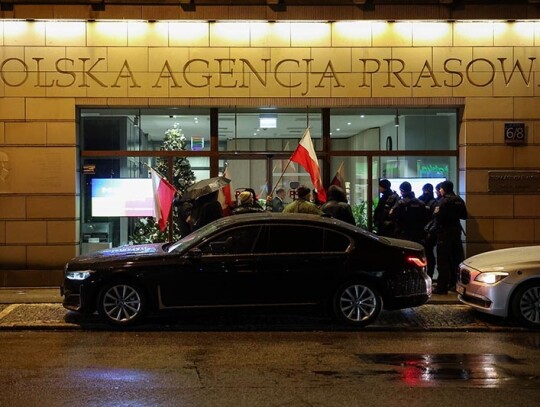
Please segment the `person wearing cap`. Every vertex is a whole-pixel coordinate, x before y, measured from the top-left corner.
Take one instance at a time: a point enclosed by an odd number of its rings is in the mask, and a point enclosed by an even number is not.
[[[455,287],[459,265],[464,259],[464,253],[461,238],[462,229],[460,220],[466,220],[468,216],[465,202],[454,191],[454,186],[451,181],[447,180],[442,182],[440,188],[441,198],[434,211],[434,217],[436,221],[437,229],[437,264],[438,274],[437,285],[433,292],[435,294],[446,294],[450,288],[452,291]]]
[[[429,210],[423,202],[416,198],[410,183],[406,181],[400,185],[401,198],[391,210],[389,215],[395,224],[395,237],[401,239],[414,241],[421,244],[424,236],[424,228],[429,220],[430,216]]]
[[[294,201],[285,206],[283,213],[304,213],[317,215],[321,215],[322,211],[314,203],[310,202],[311,194],[311,190],[305,186],[301,185],[296,190],[298,198]]]
[[[381,179],[379,182],[379,189],[380,197],[374,212],[373,221],[378,235],[392,237],[394,232],[394,225],[389,215],[391,210],[400,198],[397,193],[392,190],[390,181],[386,179]]]
[[[259,206],[254,206],[254,197],[252,192],[248,190],[244,190],[246,191],[241,192],[238,196],[239,205],[235,207],[232,211],[232,215],[242,214],[247,213],[257,213],[264,212],[264,209]]]

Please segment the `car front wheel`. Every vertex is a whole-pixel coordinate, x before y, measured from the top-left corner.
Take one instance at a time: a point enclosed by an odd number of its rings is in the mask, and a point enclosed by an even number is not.
[[[513,314],[522,325],[536,328],[540,328],[540,281],[535,281],[518,288],[512,300],[512,310]]]
[[[339,287],[334,294],[333,307],[335,316],[339,321],[349,325],[358,326],[365,326],[375,321],[382,309],[382,298],[375,287],[371,284],[360,281],[353,281],[344,284]]]
[[[98,307],[99,313],[103,319],[110,323],[120,326],[126,326],[135,324],[141,320],[146,310],[146,299],[143,290],[137,285],[131,282],[125,281],[116,281],[104,286],[100,293],[98,301]]]

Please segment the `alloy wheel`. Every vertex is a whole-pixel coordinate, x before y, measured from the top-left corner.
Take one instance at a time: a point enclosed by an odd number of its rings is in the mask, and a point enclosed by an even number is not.
[[[143,301],[142,296],[136,288],[127,284],[116,284],[108,288],[104,293],[101,302],[102,309],[107,318],[112,322],[123,324],[127,324],[139,317],[142,311]]]
[[[378,295],[368,286],[361,284],[354,284],[346,287],[342,292],[339,299],[339,308],[343,316],[352,323],[359,323],[372,320],[380,307]]]
[[[533,325],[540,326],[540,286],[534,285],[529,287],[525,290],[521,296],[519,304],[519,310],[522,317],[524,319],[529,323]]]

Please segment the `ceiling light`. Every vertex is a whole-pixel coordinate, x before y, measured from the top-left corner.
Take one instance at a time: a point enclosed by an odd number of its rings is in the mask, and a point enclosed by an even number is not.
[[[265,114],[260,114],[259,119],[259,127],[264,129],[271,128],[277,128],[277,114],[267,113],[263,113]]]

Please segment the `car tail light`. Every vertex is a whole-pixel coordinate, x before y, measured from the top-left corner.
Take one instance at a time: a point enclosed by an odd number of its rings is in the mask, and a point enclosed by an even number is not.
[[[407,262],[411,263],[418,267],[424,267],[427,265],[427,261],[425,257],[422,257],[411,256],[407,257]]]

